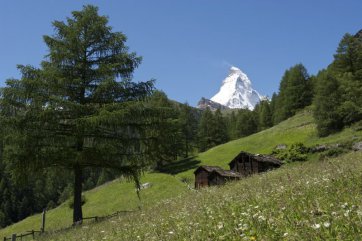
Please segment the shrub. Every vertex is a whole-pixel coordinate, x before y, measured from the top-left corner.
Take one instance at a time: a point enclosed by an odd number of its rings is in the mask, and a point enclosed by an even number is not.
[[[277,158],[281,160],[285,163],[293,162],[298,161],[306,161],[307,159],[307,154],[309,150],[303,143],[294,143],[296,144],[292,144],[288,149],[284,149],[274,150],[273,153]]]

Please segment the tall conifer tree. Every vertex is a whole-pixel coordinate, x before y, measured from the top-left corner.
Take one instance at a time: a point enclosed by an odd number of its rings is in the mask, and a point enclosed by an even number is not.
[[[296,111],[305,107],[311,104],[313,95],[313,91],[311,82],[309,80],[309,76],[305,67],[301,64],[297,64],[286,71],[280,83],[279,92],[278,96],[276,100],[274,122],[278,123],[294,115]]]
[[[8,80],[7,85],[2,91],[2,111],[7,129],[7,140],[4,152],[6,159],[16,167],[17,173],[27,174],[31,170],[53,167],[71,169],[74,175],[74,203],[73,222],[81,222],[83,218],[81,203],[81,197],[84,167],[116,168],[125,176],[133,178],[137,183],[140,172],[153,160],[157,159],[157,153],[149,151],[157,144],[160,130],[159,124],[166,119],[167,111],[153,107],[141,101],[153,91],[153,81],[137,83],[131,82],[132,72],[141,63],[141,58],[130,52],[125,44],[126,36],[119,32],[112,32],[106,16],[99,16],[97,7],[87,5],[81,11],[72,11],[72,16],[64,21],[53,21],[55,35],[43,37],[49,52],[40,69],[27,66],[19,66],[22,76],[21,80]]]

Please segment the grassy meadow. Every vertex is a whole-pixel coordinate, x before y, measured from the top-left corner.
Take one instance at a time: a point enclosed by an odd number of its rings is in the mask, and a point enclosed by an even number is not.
[[[170,199],[164,200],[148,210],[122,217],[118,217],[92,225],[85,225],[63,233],[45,235],[44,240],[194,240],[359,240],[362,235],[362,152],[357,152],[345,155],[336,159],[291,164],[274,171],[244,179],[221,187],[214,187],[192,192]]]
[[[186,184],[193,186],[193,170],[200,165],[217,165],[228,169],[228,162],[242,150],[251,152],[269,154],[277,144],[290,144],[301,142],[308,146],[329,143],[344,143],[352,140],[357,141],[362,139],[362,131],[354,128],[348,128],[343,131],[325,138],[318,138],[311,112],[307,109],[276,126],[253,135],[223,144],[191,158],[173,164],[166,168],[164,173],[145,173],[141,183],[152,182],[151,188],[141,191],[141,202],[137,198],[134,185],[123,180],[114,181],[84,193],[87,201],[83,207],[84,217],[106,215],[120,210],[127,211],[136,211],[98,223],[88,223],[66,232],[50,233],[43,237],[44,240],[213,240],[303,240],[318,239],[323,240],[335,237],[342,240],[352,240],[361,234],[361,196],[360,191],[362,187],[362,153],[352,152],[334,159],[322,160],[311,156],[308,162],[288,164],[277,170],[247,178],[238,182],[215,188],[209,188],[199,191],[189,190]],[[70,226],[72,219],[72,211],[69,206],[68,202],[48,212],[46,229],[50,231]],[[40,215],[35,215],[0,231],[0,238],[33,229],[40,230]]]

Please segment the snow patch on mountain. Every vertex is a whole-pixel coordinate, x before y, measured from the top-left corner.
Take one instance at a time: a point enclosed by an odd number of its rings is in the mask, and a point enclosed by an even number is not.
[[[211,100],[222,105],[226,106],[230,108],[240,108],[252,110],[254,109],[255,105],[266,97],[261,96],[257,91],[252,88],[251,82],[247,75],[238,68],[234,66],[232,66],[229,71],[229,75],[223,80],[222,85],[218,93],[211,98]]]

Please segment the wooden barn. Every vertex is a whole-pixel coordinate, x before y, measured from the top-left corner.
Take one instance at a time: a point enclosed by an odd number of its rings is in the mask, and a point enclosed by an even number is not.
[[[264,155],[258,154],[253,154],[241,151],[229,164],[231,170],[239,173],[243,176],[247,176],[253,174],[267,171],[276,168],[280,167],[282,164],[279,160],[271,156]]]
[[[224,170],[220,167],[216,166],[204,166],[206,165],[198,167],[194,172],[195,176],[195,189],[200,188],[205,186],[209,186],[209,177],[212,172],[216,170],[222,171]]]
[[[209,186],[222,185],[230,181],[239,180],[241,177],[242,176],[238,173],[232,171],[220,170],[215,170],[211,172],[208,179],[209,181]]]
[[[216,166],[200,166],[194,171],[195,177],[195,188],[199,188],[207,186],[221,185],[228,181],[237,180],[241,178],[241,174],[232,171],[228,171],[224,170],[220,167]]]

